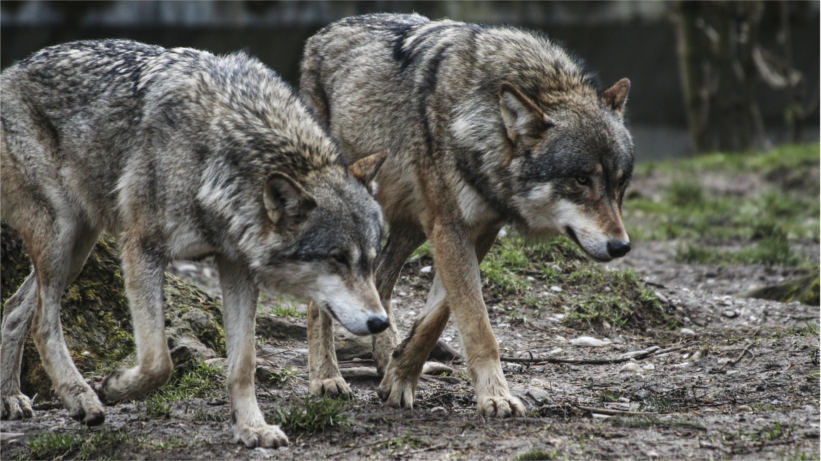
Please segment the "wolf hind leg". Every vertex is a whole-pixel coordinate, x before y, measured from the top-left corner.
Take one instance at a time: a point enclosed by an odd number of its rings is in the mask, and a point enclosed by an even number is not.
[[[405,263],[414,251],[426,240],[426,236],[421,229],[404,224],[391,225],[387,242],[380,257],[375,276],[377,288],[382,306],[388,315],[389,327],[383,332],[373,336],[373,351],[378,373],[384,374],[391,359],[391,355],[399,343],[399,336],[391,303],[393,290]]]
[[[165,258],[151,250],[151,244],[140,235],[127,235],[122,239],[121,248],[126,296],[128,300],[132,317],[138,364],[132,368],[116,370],[105,377],[99,388],[99,394],[107,404],[123,400],[137,398],[166,383],[172,375],[173,365],[166,340],[162,293],[164,278]]]
[[[308,314],[309,370],[309,386],[311,395],[315,397],[327,396],[334,397],[353,398],[354,394],[342,376],[339,370],[334,347],[333,320],[328,314],[320,309],[312,300],[308,305]]]
[[[231,410],[231,422],[235,443],[240,442],[250,448],[258,447],[275,448],[288,445],[288,439],[278,426],[267,424],[256,401],[254,374],[256,365],[255,348],[255,318],[259,289],[254,285],[252,276],[244,266],[223,256],[216,258],[224,300],[223,310],[228,360],[227,386]]]
[[[51,379],[55,389],[63,404],[73,418],[88,425],[100,424],[104,422],[103,406],[95,393],[77,370],[66,344],[63,334],[60,316],[60,303],[63,291],[78,275],[99,234],[99,230],[92,229],[75,220],[62,219],[58,217],[46,231],[26,240],[33,263],[36,282],[30,282],[35,288],[23,287],[36,292],[36,296],[33,322],[34,326],[34,340],[40,354],[44,368]],[[10,364],[22,346],[19,336],[14,336],[6,352]],[[25,317],[31,307],[31,298],[24,292],[18,308],[21,317]],[[11,372],[16,376],[17,390],[19,394],[19,359]]]
[[[392,407],[413,408],[417,384],[428,355],[435,345],[446,325],[450,315],[450,311],[446,302],[446,293],[439,274],[436,274],[424,311],[414,324],[409,336],[394,350],[391,360],[386,370],[377,392],[380,398]]]
[[[37,284],[35,275],[33,271],[25,280],[16,293],[5,302],[2,329],[2,343],[0,343],[0,400],[2,400],[2,419],[16,420],[32,417],[33,413],[29,398],[20,391],[20,374],[23,348],[25,340],[29,332],[37,303]]]

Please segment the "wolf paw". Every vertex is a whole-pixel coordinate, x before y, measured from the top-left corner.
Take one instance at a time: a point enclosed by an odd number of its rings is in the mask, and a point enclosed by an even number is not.
[[[280,430],[279,426],[262,423],[263,424],[253,425],[249,424],[244,426],[234,427],[234,443],[243,443],[246,447],[251,448],[261,447],[266,448],[276,448],[288,446],[288,437]]]
[[[354,395],[351,389],[342,377],[333,377],[335,378],[317,379],[310,379],[310,392],[312,396],[317,397],[325,396],[334,398],[341,397],[339,398],[353,399]]]
[[[412,409],[415,396],[416,387],[419,377],[418,375],[411,377],[404,373],[398,372],[396,367],[391,364],[388,369],[377,391],[379,397],[391,407]]]
[[[511,416],[518,417],[525,417],[526,409],[522,402],[517,398],[510,395],[504,396],[486,396],[478,398],[477,410],[480,415],[491,417],[507,417]]]
[[[2,411],[1,415],[3,420],[16,420],[34,417],[29,398],[22,394],[17,394],[15,395],[2,397]]]
[[[89,388],[88,389],[72,394],[60,396],[63,404],[72,418],[84,424],[91,426],[102,424],[105,419],[104,409],[102,404],[94,391]]]

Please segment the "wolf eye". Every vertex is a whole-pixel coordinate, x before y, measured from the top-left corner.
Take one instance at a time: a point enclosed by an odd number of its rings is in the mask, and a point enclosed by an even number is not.
[[[575,178],[578,184],[584,186],[588,186],[590,183],[590,178],[586,176],[580,176]]]
[[[332,256],[335,261],[340,264],[344,266],[347,266],[348,261],[346,256],[344,254],[340,253],[341,254],[336,254]]]

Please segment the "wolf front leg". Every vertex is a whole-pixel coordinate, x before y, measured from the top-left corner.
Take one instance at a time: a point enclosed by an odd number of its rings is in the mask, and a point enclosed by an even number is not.
[[[451,308],[451,313],[460,332],[467,359],[468,371],[476,388],[478,413],[488,416],[525,416],[525,408],[521,401],[511,395],[502,371],[498,343],[493,333],[482,296],[479,262],[490,248],[500,228],[493,226],[478,239],[475,253],[466,245],[465,238],[459,234],[457,229],[444,225],[434,226],[432,238],[434,245],[434,256],[442,282],[448,294],[447,298]]]
[[[288,439],[278,426],[267,424],[256,401],[254,376],[256,364],[255,349],[255,318],[259,289],[254,285],[253,278],[245,266],[222,256],[218,256],[216,260],[219,271],[220,281],[224,302],[223,310],[228,359],[227,385],[231,409],[231,419],[234,442],[241,442],[250,448],[258,447],[275,448],[288,445]]]
[[[309,353],[309,385],[311,395],[318,397],[321,396],[353,398],[353,392],[343,378],[339,370],[334,347],[333,320],[328,314],[320,309],[312,300],[308,305],[307,314]]]
[[[424,314],[417,320],[409,337],[395,350],[391,363],[379,389],[379,396],[392,406],[412,408],[416,386],[426,358],[434,346],[451,314],[456,320],[465,346],[469,371],[477,388],[478,412],[490,416],[523,416],[525,411],[523,404],[511,395],[501,370],[497,343],[493,335],[482,298],[478,264],[490,249],[500,228],[497,223],[488,227],[476,241],[475,248],[471,248],[464,237],[456,233],[451,234],[441,228],[432,234],[437,271]],[[457,282],[453,289],[446,286],[448,280]],[[455,309],[449,306],[460,308],[458,317]]]
[[[100,385],[99,393],[105,402],[110,403],[140,397],[169,381],[173,371],[173,365],[166,340],[162,293],[164,278],[165,259],[147,250],[142,238],[126,236],[121,243],[126,295],[129,302],[132,317],[138,362],[135,367],[117,370],[108,375]]]

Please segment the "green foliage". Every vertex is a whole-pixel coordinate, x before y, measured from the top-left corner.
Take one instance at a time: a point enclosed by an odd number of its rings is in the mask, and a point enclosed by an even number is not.
[[[98,459],[104,454],[110,453],[129,440],[126,431],[116,431],[105,428],[99,431],[93,432],[84,427],[79,434],[73,433],[59,433],[45,432],[32,439],[28,439],[26,444],[29,451],[27,459],[62,459],[71,455],[76,455],[73,459]]]
[[[433,254],[432,247],[430,241],[426,241],[414,251],[408,260],[408,262],[412,262],[416,261],[420,259],[433,259]]]
[[[736,252],[728,252],[698,244],[690,243],[677,250],[676,261],[690,263],[727,265],[732,264],[761,264],[771,266],[779,265],[792,267],[805,265],[806,261],[795,254],[787,239],[786,234],[782,231],[761,239],[755,246],[744,248]]]
[[[195,368],[187,371],[176,370],[167,384],[153,391],[145,398],[147,415],[154,418],[168,418],[174,402],[212,396],[218,388],[222,387],[222,382],[224,378],[223,372],[217,365],[210,365],[204,362],[199,362]]]
[[[376,448],[380,450],[392,450],[390,451],[401,449],[414,449],[423,448],[429,446],[428,442],[412,435],[410,431],[400,438],[389,440],[376,445]]]
[[[324,397],[320,399],[306,398],[301,404],[295,403],[285,410],[277,409],[276,415],[269,415],[265,418],[269,424],[276,424],[289,433],[323,433],[329,430],[342,429],[349,426],[349,419],[347,414],[343,413],[347,407],[347,401]]]
[[[634,176],[652,175],[662,183],[670,184],[659,197],[644,197],[639,189],[630,194],[624,205],[625,223],[633,240],[703,239],[768,238],[759,234],[761,229],[769,227],[789,238],[802,237],[819,238],[819,180],[818,175],[819,145],[813,145],[785,146],[764,154],[718,154],[671,162],[644,163],[637,166]],[[796,265],[798,260],[786,253],[782,240],[775,238],[743,257],[727,259],[727,264],[743,264],[745,260],[763,260]],[[739,196],[730,191],[722,195],[706,189],[703,178],[706,174],[727,176],[725,181],[759,181],[751,188],[753,196]]]

